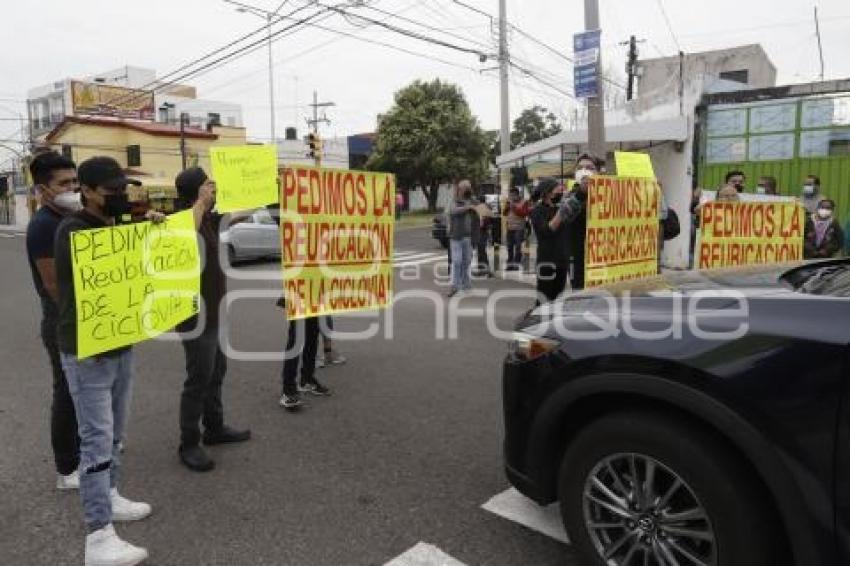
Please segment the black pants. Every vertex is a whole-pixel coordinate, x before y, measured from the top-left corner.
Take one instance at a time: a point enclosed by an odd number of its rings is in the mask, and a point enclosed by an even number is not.
[[[489,259],[487,250],[489,242],[486,236],[482,234],[478,241],[476,253],[477,255],[477,272],[480,274],[489,274],[491,271]]]
[[[537,289],[538,294],[543,296],[548,301],[554,301],[565,289],[568,276],[568,264],[565,262],[538,262]],[[538,297],[537,303],[540,304],[542,298]]]
[[[570,277],[571,289],[575,291],[584,289],[585,281],[585,259],[583,255],[571,257],[570,262],[571,262]]]
[[[319,317],[313,317],[289,322],[286,349],[287,357],[284,361],[282,372],[282,387],[284,395],[294,395],[297,391],[297,380],[299,361],[301,366],[301,377],[303,382],[310,382],[314,377],[319,334]]]
[[[51,442],[56,469],[59,474],[68,475],[77,469],[79,462],[79,447],[80,443],[75,408],[61,364],[57,340],[57,321],[53,318],[44,317],[41,324],[41,332],[42,340],[49,357],[52,371],[52,398],[50,422],[51,432]]]
[[[223,427],[224,421],[222,398],[222,386],[227,367],[226,358],[219,345],[219,327],[209,323],[203,333],[196,338],[182,341],[185,354],[187,378],[184,383],[180,406],[181,445],[186,446],[197,445],[201,438],[200,425],[202,421],[205,429],[215,431]]]

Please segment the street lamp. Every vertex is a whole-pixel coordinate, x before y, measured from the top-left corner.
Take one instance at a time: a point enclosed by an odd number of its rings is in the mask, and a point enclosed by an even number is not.
[[[272,32],[271,32],[273,20],[277,17],[279,12],[289,0],[283,0],[274,11],[270,11],[233,0],[223,0],[227,3],[237,6],[236,12],[252,14],[258,17],[266,19],[267,25],[268,52],[269,66],[269,80],[270,127],[272,143],[276,143],[275,112],[274,81],[274,72],[272,42]]]

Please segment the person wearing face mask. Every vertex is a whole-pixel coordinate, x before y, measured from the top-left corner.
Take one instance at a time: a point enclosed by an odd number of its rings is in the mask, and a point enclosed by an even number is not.
[[[835,256],[842,248],[844,241],[844,233],[834,215],[835,203],[830,199],[822,199],[818,204],[817,211],[807,219],[804,234],[804,259],[828,258]]]
[[[756,194],[775,196],[778,194],[776,177],[771,176],[764,176],[759,179],[758,184],[756,188]]]
[[[569,273],[569,236],[568,224],[582,209],[582,204],[572,196],[564,200],[564,186],[553,178],[544,178],[539,181],[537,188],[540,200],[530,214],[531,223],[537,239],[537,282],[536,287],[538,296],[537,303],[553,301],[565,290]]]
[[[205,260],[201,276],[201,296],[204,310],[203,327],[198,327],[201,317],[195,316],[180,324],[177,329],[182,335],[187,375],[181,396],[179,421],[181,432],[181,439],[178,452],[181,462],[189,469],[200,472],[211,471],[214,467],[214,462],[200,445],[201,441],[207,445],[243,442],[251,438],[251,430],[237,430],[225,424],[222,400],[222,386],[226,371],[226,358],[220,347],[220,306],[226,294],[226,278],[219,260],[221,215],[211,211],[215,203],[215,184],[201,167],[192,167],[180,173],[175,180],[178,197],[178,209],[193,209],[195,221],[205,252]],[[239,222],[242,218],[233,218],[231,223]],[[201,422],[205,429],[202,436],[200,429]]]
[[[63,218],[81,208],[75,163],[55,152],[46,152],[35,157],[29,167],[42,204],[28,224],[26,235],[26,249],[34,287],[42,305],[41,338],[48,355],[52,371],[52,400],[50,416],[50,434],[55,467],[58,475],[56,485],[59,490],[79,489],[79,442],[75,409],[62,368],[58,346],[57,330],[58,308],[58,292],[54,256],[54,242],[56,232]]]
[[[597,174],[602,164],[601,160],[588,154],[583,154],[578,157],[575,168],[575,183],[572,190],[565,196],[562,205],[564,221],[567,225],[568,236],[567,240],[570,259],[570,283],[573,290],[584,289],[586,225],[587,221],[586,206],[587,195],[590,177]]]
[[[801,203],[806,209],[809,214],[815,214],[819,204],[822,199],[819,176],[809,175],[806,179],[802,188]]]
[[[88,534],[85,543],[85,564],[135,565],[147,558],[147,551],[123,541],[115,532],[112,521],[131,521],[143,519],[151,513],[151,505],[131,501],[120,495],[117,489],[120,467],[120,446],[128,416],[133,376],[131,347],[121,348],[84,359],[77,358],[77,314],[72,264],[71,235],[74,231],[113,226],[132,210],[126,191],[127,184],[140,185],[139,181],[127,178],[117,161],[109,157],[94,157],[81,163],[77,171],[81,188],[83,209],[64,218],[57,229],[55,241],[55,262],[58,297],[58,343],[62,365],[76,411],[80,441],[80,492]]]
[[[472,199],[473,195],[471,182],[467,180],[461,180],[456,187],[455,202],[448,207],[450,248],[452,286],[447,296],[452,297],[458,292],[471,289],[470,270],[472,257],[472,246],[473,238],[480,229],[480,220],[475,210],[475,204]]]
[[[746,180],[746,176],[743,172],[735,170],[727,173],[725,177],[725,184],[733,186],[737,190],[738,194],[744,192],[744,185]]]

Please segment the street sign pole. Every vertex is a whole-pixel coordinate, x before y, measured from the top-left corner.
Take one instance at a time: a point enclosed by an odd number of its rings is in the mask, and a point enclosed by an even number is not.
[[[589,97],[587,101],[588,111],[588,144],[590,153],[599,158],[605,159],[606,151],[604,116],[604,90],[601,78],[602,71],[601,54],[601,45],[597,36],[597,47],[598,51],[596,59],[595,78],[596,91],[594,96]],[[585,31],[590,32],[600,30],[599,11],[598,0],[585,0]]]

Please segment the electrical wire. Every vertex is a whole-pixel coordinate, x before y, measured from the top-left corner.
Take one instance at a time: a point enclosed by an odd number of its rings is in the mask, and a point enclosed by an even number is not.
[[[676,46],[678,51],[682,51],[681,47],[677,38],[670,20],[664,7],[663,0],[657,0],[657,4],[663,16],[666,23],[667,27]]]

